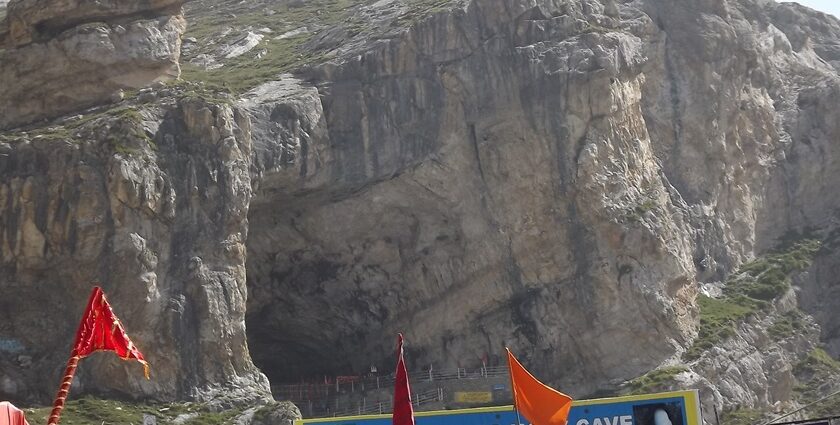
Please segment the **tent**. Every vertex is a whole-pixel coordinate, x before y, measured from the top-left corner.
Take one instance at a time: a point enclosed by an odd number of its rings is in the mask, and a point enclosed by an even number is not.
[[[29,425],[25,418],[24,412],[20,410],[10,403],[5,401],[0,403],[0,425]]]

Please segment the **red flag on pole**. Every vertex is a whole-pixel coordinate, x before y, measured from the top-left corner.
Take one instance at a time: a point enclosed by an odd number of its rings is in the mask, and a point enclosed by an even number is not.
[[[124,360],[138,360],[144,367],[145,378],[149,379],[149,370],[148,365],[143,356],[127,335],[121,323],[114,313],[103,292],[100,287],[94,287],[76,334],[75,342],[63,376],[62,381],[55,400],[53,409],[48,420],[48,425],[57,425],[72,383],[79,360],[97,351],[113,351]]]
[[[100,287],[94,287],[86,309],[76,335],[73,354],[81,359],[97,351],[112,351],[124,360],[136,360],[144,366],[145,377],[149,379],[149,367],[142,354],[135,346],[126,333],[124,327],[114,313],[103,292]]]
[[[507,348],[508,361],[514,399],[514,408],[529,420],[532,425],[566,425],[572,402],[572,398],[540,382],[523,367]]]
[[[415,424],[411,399],[411,394],[407,371],[404,359],[403,340],[403,336],[400,332],[398,335],[398,343],[397,348],[398,358],[396,370],[395,386],[393,404],[392,425],[413,425]]]

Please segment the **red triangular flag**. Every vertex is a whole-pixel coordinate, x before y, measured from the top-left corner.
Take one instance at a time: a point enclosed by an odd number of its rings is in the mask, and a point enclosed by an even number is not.
[[[145,376],[149,379],[149,367],[142,354],[134,345],[126,333],[121,323],[114,313],[103,292],[100,287],[94,287],[77,332],[72,355],[81,359],[97,351],[113,351],[124,360],[134,359],[143,364]]]
[[[514,407],[533,425],[566,425],[572,402],[572,398],[540,382],[523,367],[507,348],[508,361],[514,399]]]
[[[411,399],[411,393],[406,366],[404,361],[403,340],[403,336],[400,332],[398,335],[398,343],[397,348],[398,358],[396,370],[395,386],[393,404],[392,425],[413,425],[415,424]]]

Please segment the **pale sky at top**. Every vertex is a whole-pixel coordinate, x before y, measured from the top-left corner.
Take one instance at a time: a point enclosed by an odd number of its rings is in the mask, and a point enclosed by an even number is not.
[[[830,13],[835,16],[840,18],[840,0],[796,0],[795,2],[823,12]],[[783,2],[784,0],[778,1]]]

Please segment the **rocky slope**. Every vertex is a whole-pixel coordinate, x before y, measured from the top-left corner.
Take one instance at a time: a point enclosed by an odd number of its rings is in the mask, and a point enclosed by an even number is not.
[[[510,345],[539,376],[579,397],[616,388],[626,381],[650,389],[686,384],[702,388],[707,408],[785,408],[815,396],[795,387],[814,381],[815,371],[835,373],[829,357],[840,355],[835,280],[838,197],[830,195],[840,176],[836,99],[840,86],[840,21],[796,5],[757,0],[406,1],[279,2],[198,0],[187,6],[184,78],[225,87],[236,94],[236,105],[215,96],[204,102],[183,99],[184,89],[145,90],[125,106],[138,111],[136,142],[123,142],[120,119],[71,121],[5,136],[0,165],[3,268],[0,286],[8,300],[35,299],[34,305],[58,305],[52,321],[34,307],[7,306],[16,314],[0,323],[0,350],[13,351],[18,364],[0,368],[0,392],[20,397],[43,395],[40,378],[56,375],[61,361],[43,345],[69,334],[80,302],[61,304],[56,300],[82,298],[91,279],[102,279],[116,304],[129,305],[124,323],[143,323],[135,333],[161,372],[152,383],[121,380],[127,369],[109,362],[107,379],[83,374],[86,389],[129,391],[162,398],[212,398],[220,388],[243,388],[263,394],[267,385],[249,357],[274,381],[389,367],[394,332],[410,334],[408,351],[414,365],[472,366]],[[29,336],[30,323],[43,323],[39,337]]]

